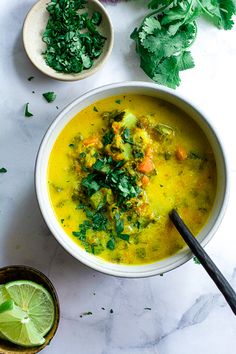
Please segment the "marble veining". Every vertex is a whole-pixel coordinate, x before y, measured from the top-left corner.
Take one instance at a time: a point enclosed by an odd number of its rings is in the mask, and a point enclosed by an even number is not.
[[[106,4],[107,9],[111,16],[115,31],[115,43],[113,53],[105,65],[98,73],[82,82],[64,83],[52,80],[43,75],[33,67],[27,58],[22,45],[22,23],[34,0],[1,0],[0,7],[0,76],[1,80],[0,91],[0,167],[5,166],[9,172],[0,176],[0,266],[12,264],[26,264],[38,268],[50,277],[57,289],[61,306],[61,320],[58,332],[50,346],[44,349],[44,354],[230,354],[235,352],[236,344],[236,322],[234,316],[215,286],[200,265],[196,265],[192,260],[181,267],[165,275],[146,279],[122,279],[101,274],[90,269],[78,262],[61,247],[50,233],[42,218],[37,203],[34,190],[34,164],[40,142],[46,130],[63,107],[88,90],[107,83],[129,80],[150,81],[139,68],[139,63],[129,34],[139,23],[146,11],[144,1],[138,0],[110,5]],[[192,100],[205,111],[221,136],[228,158],[231,181],[231,190],[229,204],[225,217],[215,236],[206,249],[236,290],[236,246],[235,231],[236,187],[234,182],[236,178],[235,95],[236,30],[228,31],[220,31],[201,20],[197,42],[191,48],[197,67],[182,74],[182,85],[176,90]],[[42,97],[42,92],[55,91],[58,97],[54,103],[48,104]],[[34,116],[28,120],[23,114],[23,107],[27,101]],[[90,310],[93,315],[82,315]],[[31,82],[26,79],[31,76],[35,76]]]

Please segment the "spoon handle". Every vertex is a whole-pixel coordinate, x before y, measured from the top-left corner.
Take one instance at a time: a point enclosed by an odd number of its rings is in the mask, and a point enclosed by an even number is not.
[[[207,272],[223,295],[231,308],[234,314],[236,315],[236,294],[234,290],[226,279],[211,259],[197,240],[185,224],[175,209],[170,212],[169,216],[176,228],[183,238],[193,253],[198,259]]]

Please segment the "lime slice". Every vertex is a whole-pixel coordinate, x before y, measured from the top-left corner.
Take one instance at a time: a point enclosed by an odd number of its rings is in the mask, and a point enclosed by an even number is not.
[[[31,281],[24,280],[20,281],[14,281],[6,284],[5,287],[10,297],[14,302],[18,306],[24,311],[26,312],[29,318],[32,322],[35,328],[41,336],[44,336],[51,328],[54,322],[55,312],[53,300],[49,292],[42,286],[38,284]]]
[[[0,305],[4,302],[8,300],[10,298],[9,295],[6,290],[4,285],[0,285]]]
[[[23,346],[37,346],[42,345],[45,341],[42,335],[39,334],[34,325],[32,320],[29,317],[27,313],[20,308],[14,304],[13,300],[9,300],[5,302],[0,306],[0,328],[1,336],[6,339],[16,344]]]

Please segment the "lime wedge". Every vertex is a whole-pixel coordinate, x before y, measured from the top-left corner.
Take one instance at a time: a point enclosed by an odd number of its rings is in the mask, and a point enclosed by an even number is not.
[[[27,313],[31,327],[26,327],[29,329],[34,327],[37,332],[43,337],[51,328],[54,322],[55,311],[54,306],[53,300],[49,292],[42,286],[38,284],[31,281],[23,280],[21,281],[14,281],[6,284],[5,287],[10,297],[18,307]]]
[[[6,290],[4,285],[0,285],[0,305],[4,302],[8,300],[10,298],[9,295]]]
[[[37,346],[42,345],[45,341],[42,335],[39,334],[34,325],[32,320],[29,317],[27,313],[20,308],[14,304],[13,300],[8,300],[0,306],[0,328],[1,336],[6,339],[16,344],[23,346]]]

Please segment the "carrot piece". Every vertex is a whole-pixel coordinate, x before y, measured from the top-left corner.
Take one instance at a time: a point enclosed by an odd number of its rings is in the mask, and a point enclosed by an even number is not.
[[[138,166],[138,171],[139,171],[143,173],[147,173],[151,172],[154,168],[154,166],[151,158],[147,156],[145,156],[143,160]]]
[[[92,137],[89,137],[83,140],[83,144],[86,146],[91,145],[97,145],[99,142],[99,138],[95,136],[90,136]]]
[[[119,131],[120,127],[119,123],[115,122],[112,124],[112,126],[113,130],[116,135]]]
[[[187,154],[186,150],[182,147],[178,147],[176,150],[175,154],[176,158],[177,159],[181,161],[185,160],[187,158]]]
[[[150,182],[149,177],[145,175],[144,175],[141,180],[143,186],[147,186]]]

